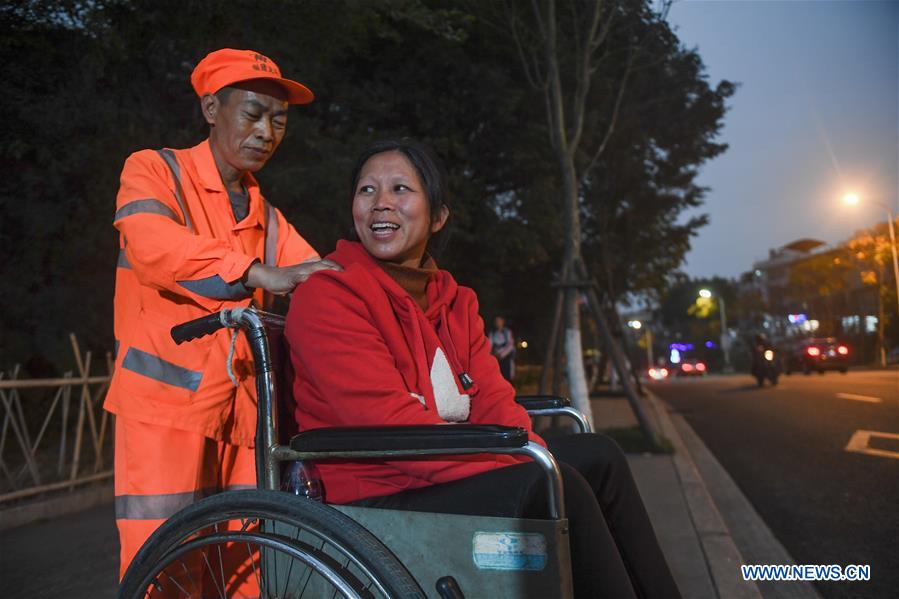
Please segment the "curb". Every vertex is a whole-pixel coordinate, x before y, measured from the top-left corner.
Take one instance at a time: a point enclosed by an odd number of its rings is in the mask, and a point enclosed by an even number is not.
[[[682,415],[671,412],[670,417],[678,430],[725,523],[747,564],[773,564],[794,565],[795,561],[773,533],[727,472],[701,440]],[[765,599],[820,599],[820,595],[811,583],[803,581],[756,581],[757,586]]]
[[[69,493],[61,493],[44,500],[32,502],[0,510],[0,532],[42,520],[55,518],[81,511],[107,503],[112,503],[114,494],[113,483],[109,483],[88,487]]]
[[[739,566],[743,564],[776,564],[793,565],[795,562],[727,472],[705,445],[683,416],[673,411],[671,407],[648,390],[647,395],[657,417],[663,434],[669,438],[675,448],[674,462],[694,524],[702,546],[719,597],[763,597],[767,599],[820,599],[820,595],[811,583],[800,581],[769,581],[747,582],[742,579]]]
[[[647,390],[645,397],[651,405],[658,422],[661,434],[672,442],[675,452],[672,458],[692,523],[700,543],[715,591],[718,597],[730,599],[761,599],[762,594],[756,583],[744,581],[740,573],[740,565],[746,563],[712,498],[687,446],[660,399]]]

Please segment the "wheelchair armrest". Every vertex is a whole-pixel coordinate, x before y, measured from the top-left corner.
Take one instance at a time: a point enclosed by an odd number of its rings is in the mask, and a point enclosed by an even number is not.
[[[574,419],[581,433],[587,433],[592,432],[592,426],[581,412],[572,407],[569,398],[549,395],[529,395],[516,397],[516,401],[519,405],[523,406],[531,417],[540,416],[566,416]]]
[[[449,450],[475,447],[486,450],[524,447],[528,441],[528,433],[524,428],[488,425],[453,424],[449,425],[428,425],[320,428],[301,432],[290,440],[290,448],[297,452],[398,451],[431,450]]]
[[[561,473],[557,463],[549,451],[537,443],[530,442],[525,428],[491,425],[452,424],[448,425],[429,425],[319,428],[302,432],[292,438],[289,447],[274,445],[269,448],[270,456],[275,462],[289,460],[370,459],[418,459],[427,456],[492,453],[528,456],[539,464],[546,475],[550,519],[565,519],[565,511]]]
[[[558,409],[570,407],[571,403],[568,398],[551,395],[522,395],[515,398],[516,402],[527,410],[535,410]]]

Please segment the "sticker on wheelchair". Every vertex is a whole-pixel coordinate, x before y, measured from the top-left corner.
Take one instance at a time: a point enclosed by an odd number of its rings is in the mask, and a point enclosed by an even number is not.
[[[542,534],[536,533],[502,532],[475,532],[473,539],[473,557],[475,565],[480,569],[487,570],[514,570],[537,571],[543,570],[547,562],[547,551],[545,538]]]

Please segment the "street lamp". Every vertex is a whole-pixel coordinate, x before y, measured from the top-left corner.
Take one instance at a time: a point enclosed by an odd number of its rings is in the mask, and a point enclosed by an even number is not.
[[[865,202],[873,204],[880,207],[886,211],[888,219],[888,227],[890,238],[890,246],[891,250],[895,284],[897,293],[897,312],[899,312],[899,259],[897,259],[897,248],[893,220],[893,215],[890,206],[885,203],[873,198],[865,198]],[[861,200],[857,193],[849,193],[843,197],[844,203],[851,206],[855,206],[859,204]]]
[[[720,340],[725,362],[724,369],[725,372],[733,372],[730,360],[729,349],[729,337],[727,333],[726,322],[726,308],[723,296],[716,296],[719,306],[720,321],[721,333]],[[709,289],[702,288],[699,292],[699,296],[705,299],[711,299],[713,295]]]
[[[654,368],[654,363],[653,352],[652,348],[653,342],[652,334],[650,328],[639,320],[631,320],[626,323],[629,327],[635,330],[640,330],[645,327],[646,330],[645,334],[647,358],[648,363],[647,368]]]

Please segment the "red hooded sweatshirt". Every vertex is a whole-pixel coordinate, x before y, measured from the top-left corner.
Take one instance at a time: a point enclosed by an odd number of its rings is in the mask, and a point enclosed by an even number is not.
[[[297,404],[296,417],[301,430],[338,426],[441,424],[456,422],[517,426],[527,429],[532,440],[546,445],[532,430],[527,412],[514,402],[514,388],[503,379],[486,337],[473,290],[459,286],[448,272],[434,269],[426,286],[427,307],[424,311],[410,294],[388,275],[358,242],[339,241],[336,251],[327,257],[345,267],[343,272],[320,271],[294,291],[284,330],[294,374],[293,394]],[[319,463],[327,503],[343,503],[448,482],[528,459],[484,454],[441,459]]]

